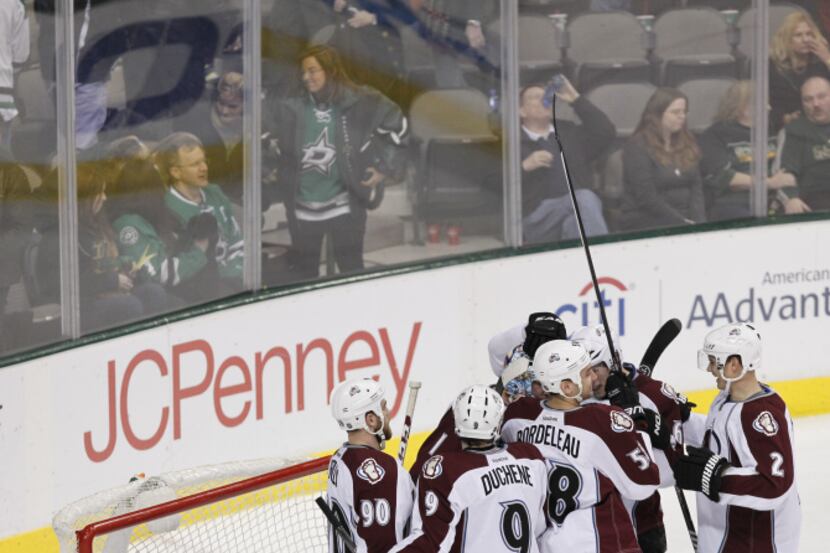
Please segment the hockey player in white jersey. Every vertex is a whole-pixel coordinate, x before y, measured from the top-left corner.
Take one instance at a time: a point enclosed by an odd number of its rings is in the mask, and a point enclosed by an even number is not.
[[[497,445],[497,441],[505,408],[502,398],[487,386],[475,385],[464,390],[454,401],[452,410],[455,424],[455,431],[462,441],[462,450],[433,455],[423,465],[417,488],[417,504],[413,513],[411,535],[389,553],[443,553],[484,552],[491,553],[538,553],[537,539],[546,529],[544,510],[547,496],[547,471],[543,456],[537,448],[528,444]]]
[[[583,327],[575,332],[571,338],[583,345],[591,357],[592,368],[596,376],[593,387],[594,399],[598,401],[608,401],[609,391],[615,400],[610,403],[630,412],[640,406],[642,414],[638,426],[649,434],[653,448],[654,457],[660,473],[660,487],[669,487],[675,485],[670,459],[675,460],[682,451],[682,428],[691,417],[698,419],[702,428],[705,417],[691,414],[692,405],[669,385],[637,371],[633,365],[623,364],[624,374],[612,373],[613,360],[603,324]],[[644,553],[664,553],[667,549],[667,544],[659,491],[643,501],[635,501],[623,496],[623,501],[634,523],[639,545]],[[618,336],[612,331],[612,343],[616,346],[618,358],[622,359]]]
[[[413,501],[413,484],[408,474],[398,460],[383,452],[385,441],[391,437],[390,418],[383,390],[377,382],[369,378],[348,380],[335,387],[331,396],[332,414],[342,428],[348,433],[348,439],[332,457],[329,467],[327,498],[329,507],[347,530],[356,546],[356,553],[385,553],[402,538],[411,513]],[[329,553],[340,553],[344,551],[340,538],[330,527],[329,536]]]
[[[727,324],[707,334],[698,356],[698,367],[715,375],[720,392],[713,402],[707,417],[703,448],[689,447],[674,467],[677,484],[683,488],[697,491],[699,553],[797,552],[800,534],[801,510],[796,484],[793,450],[793,424],[787,408],[781,397],[769,387],[759,382],[755,372],[761,363],[761,339],[755,328],[748,324]]]
[[[606,553],[640,553],[633,526],[621,499],[621,495],[637,500],[645,499],[654,493],[659,483],[659,476],[648,438],[636,430],[633,419],[621,409],[601,403],[582,403],[592,396],[592,389],[595,378],[589,353],[576,342],[556,340],[542,345],[536,352],[533,362],[534,375],[548,394],[546,400],[522,399],[507,407],[502,435],[506,443],[523,442],[535,444],[546,457],[549,468],[549,485],[548,518],[551,524],[540,540],[541,552]]]

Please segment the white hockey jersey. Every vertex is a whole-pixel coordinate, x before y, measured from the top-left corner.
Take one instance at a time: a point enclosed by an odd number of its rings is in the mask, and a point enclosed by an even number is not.
[[[15,104],[13,91],[14,85],[14,69],[13,64],[20,64],[28,60],[30,47],[29,22],[26,16],[26,6],[21,0],[0,0],[0,122],[9,122],[17,116],[18,112]]]
[[[763,552],[794,553],[798,551],[801,517],[801,510],[794,472],[793,441],[793,427],[791,417],[781,397],[769,388],[763,386],[763,392],[741,402],[730,401],[726,392],[721,392],[714,400],[707,418],[704,445],[717,454],[726,458],[732,466],[724,471],[719,503],[713,502],[701,493],[697,494],[699,553],[759,553]]]
[[[329,506],[340,521],[344,523],[357,547],[356,553],[385,553],[405,536],[404,532],[412,511],[413,499],[413,485],[409,474],[402,466],[398,460],[383,452],[366,446],[344,444],[332,457],[330,464],[327,497]],[[341,553],[345,550],[336,533],[329,526],[329,553]]]
[[[469,552],[510,553],[515,552],[538,553],[537,538],[545,531],[546,523],[544,512],[547,495],[547,470],[543,455],[536,447],[526,444],[513,444],[506,447],[494,447],[485,451],[454,451],[432,456],[423,464],[417,490],[418,501],[412,517],[412,534],[389,553],[454,553]]]
[[[645,499],[655,492],[659,483],[659,476],[648,439],[635,430],[634,422],[623,410],[596,402],[565,411],[547,407],[543,401],[524,397],[507,407],[501,435],[506,442],[523,442],[535,444],[547,459],[550,485],[547,515],[551,525],[540,540],[541,552],[618,553],[632,553],[640,551],[631,521],[621,499],[621,495],[637,500]]]

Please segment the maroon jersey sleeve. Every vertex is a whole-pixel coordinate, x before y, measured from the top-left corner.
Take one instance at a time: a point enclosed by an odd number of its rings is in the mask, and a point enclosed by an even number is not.
[[[725,471],[720,492],[724,502],[760,510],[772,510],[794,482],[794,464],[790,423],[783,400],[776,393],[765,398],[747,402],[742,408],[739,425],[730,426],[730,444],[732,448],[732,467]]]
[[[414,483],[417,482],[423,466],[427,459],[436,454],[461,450],[461,442],[455,433],[454,424],[454,419],[452,408],[449,408],[442,417],[437,427],[427,438],[421,446],[419,450],[414,464],[410,469],[410,475]]]

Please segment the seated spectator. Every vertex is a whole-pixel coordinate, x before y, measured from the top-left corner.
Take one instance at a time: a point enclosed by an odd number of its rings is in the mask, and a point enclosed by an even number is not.
[[[623,200],[624,226],[630,230],[700,223],[705,221],[702,183],[699,168],[700,150],[693,135],[686,126],[686,117],[688,110],[688,100],[685,95],[676,89],[660,88],[649,99],[634,134],[628,140],[623,150],[623,173],[625,196]]]
[[[222,74],[209,99],[201,101],[184,116],[176,121],[175,130],[191,133],[197,137],[204,146],[211,181],[221,187],[223,192],[234,202],[241,205],[243,190],[243,164],[237,163],[232,154],[235,148],[241,147],[243,128],[243,78],[240,68],[232,68]]]
[[[131,275],[131,267],[119,257],[115,235],[106,213],[105,204],[107,200],[105,173],[100,163],[80,162],[77,169],[79,280],[81,300],[81,325],[85,332],[106,329],[160,313],[168,307],[169,299],[164,289],[160,285],[150,282],[136,282]],[[38,258],[37,272],[52,298],[59,298],[59,236],[57,225],[44,229],[44,235]]]
[[[797,188],[787,204],[786,213],[803,213],[815,210],[830,210],[830,139],[827,132],[830,127],[830,81],[826,78],[817,76],[807,80],[802,87],[803,108],[806,115],[793,121],[785,127],[785,137],[781,157],[781,169],[794,175],[797,182]]]
[[[10,145],[10,124],[16,118],[18,114],[13,93],[14,83],[14,64],[22,64],[28,59],[30,51],[29,36],[29,22],[26,16],[26,6],[22,2],[11,0],[0,0],[0,144]]]
[[[421,22],[421,31],[432,47],[436,84],[438,88],[457,88],[471,86],[466,82],[460,63],[462,59],[473,62],[493,79],[500,62],[498,38],[488,33],[488,25],[498,17],[498,2],[491,0],[482,0],[475,2],[464,0],[410,0],[410,3]]]
[[[328,234],[333,244],[335,260],[341,274],[364,269],[363,249],[367,210],[378,207],[383,198],[384,184],[387,179],[397,180],[402,176],[406,160],[407,122],[398,106],[374,89],[355,85],[345,72],[337,52],[328,46],[315,46],[301,53],[302,78],[305,94],[275,102],[268,122],[278,137],[282,156],[279,177],[285,194],[293,244],[298,256],[298,271],[306,278],[318,276],[323,237]]]
[[[714,123],[700,136],[700,145],[702,152],[701,171],[708,201],[708,220],[724,220],[751,217],[753,213],[750,204],[750,191],[753,185],[752,171],[753,151],[751,140],[752,112],[752,83],[748,81],[738,81],[730,87],[721,101]],[[795,178],[790,174],[779,170],[767,178],[767,187],[772,190],[795,186]],[[777,153],[777,137],[773,135],[768,138],[767,159],[767,172],[771,172]],[[771,194],[769,199],[774,200],[776,195]]]
[[[403,98],[405,73],[402,42],[396,19],[401,16],[399,2],[395,0],[333,0],[333,9],[338,19],[338,28],[332,44],[337,48],[342,57],[348,73],[356,83],[374,88],[394,101],[400,102]]]
[[[218,273],[215,261],[209,264],[209,256],[214,257],[211,247],[215,247],[216,240],[204,237],[185,242],[184,248],[179,248],[179,239],[175,232],[178,226],[172,215],[165,207],[166,188],[159,172],[150,160],[135,159],[126,163],[112,191],[110,211],[121,257],[130,264],[130,273],[136,282],[152,281],[165,286],[172,295],[194,302],[203,302],[216,297],[214,285],[218,282]],[[169,305],[170,311],[179,305]],[[196,217],[213,217],[206,214]]]
[[[770,48],[769,97],[771,108],[770,122],[771,132],[775,132],[794,119],[802,115],[801,92],[802,84],[809,78],[816,75],[830,78],[830,49],[827,41],[809,15],[799,11],[787,16],[773,37]]]
[[[188,229],[195,240],[209,237],[216,228],[215,259],[224,285],[231,291],[241,291],[244,256],[244,246],[241,228],[234,216],[231,203],[219,186],[208,181],[209,173],[203,145],[195,135],[179,132],[171,135],[158,144],[155,150],[155,161],[169,188],[165,196],[165,205],[177,221],[181,229]],[[215,222],[211,225],[208,218],[196,216],[207,213],[213,216]]]
[[[545,106],[545,88],[539,85],[531,85],[521,90],[519,111],[522,127],[521,155],[522,159],[522,221],[524,240],[526,244],[573,239],[579,236],[558,145],[553,135],[553,105]],[[603,215],[601,201],[588,187],[593,181],[590,163],[598,158],[615,138],[615,128],[606,115],[577,92],[568,80],[563,77],[564,85],[557,94],[558,98],[572,105],[582,123],[578,124],[568,121],[558,121],[557,125],[568,159],[568,164],[574,184],[586,232],[590,236],[608,233]]]

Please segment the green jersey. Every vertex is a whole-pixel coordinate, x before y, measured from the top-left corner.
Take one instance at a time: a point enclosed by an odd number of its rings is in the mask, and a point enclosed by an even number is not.
[[[335,109],[322,110],[312,105],[307,105],[304,111],[304,136],[302,150],[299,193],[297,197],[296,214],[299,219],[312,221],[329,219],[349,212],[349,200],[348,193],[341,179],[338,167],[338,154],[335,144],[335,136],[337,131]]]
[[[182,227],[186,227],[189,220],[200,213],[211,213],[217,221],[219,237],[216,247],[216,259],[220,276],[224,278],[241,278],[243,270],[244,243],[240,226],[233,215],[231,203],[220,187],[214,184],[209,184],[200,190],[202,198],[201,202],[197,203],[186,198],[174,188],[170,188],[165,196],[165,203]]]
[[[195,247],[176,256],[168,256],[166,245],[154,228],[146,219],[136,214],[126,214],[115,220],[113,226],[118,238],[118,247],[120,256],[131,264],[131,274],[143,276],[164,285],[175,286],[195,275],[207,265],[207,259],[203,251]]]

